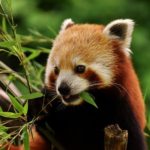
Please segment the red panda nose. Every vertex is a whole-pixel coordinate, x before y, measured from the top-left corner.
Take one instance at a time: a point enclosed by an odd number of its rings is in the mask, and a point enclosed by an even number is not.
[[[69,86],[64,82],[62,82],[58,89],[58,90],[62,96],[66,96],[69,95],[71,90]]]

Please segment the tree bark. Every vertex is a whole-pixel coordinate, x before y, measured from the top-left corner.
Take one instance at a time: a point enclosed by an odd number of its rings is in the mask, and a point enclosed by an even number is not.
[[[128,136],[128,131],[126,130],[121,130],[119,126],[120,125],[114,124],[116,125],[112,125],[108,126],[104,129],[105,135],[104,139],[105,143],[104,142],[105,146],[105,150],[127,150]]]

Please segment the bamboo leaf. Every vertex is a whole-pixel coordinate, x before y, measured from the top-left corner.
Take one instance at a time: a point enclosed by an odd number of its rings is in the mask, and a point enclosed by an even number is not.
[[[0,130],[0,150],[7,150],[5,149],[1,149],[3,147],[1,147],[4,143],[9,142],[6,140],[10,139],[10,136],[12,136],[4,131],[2,131]]]
[[[41,53],[45,53],[49,54],[51,50],[47,48],[39,47],[39,49],[43,52]]]
[[[19,118],[21,115],[21,113],[17,113],[9,112],[0,112],[0,116],[8,118]]]
[[[7,33],[7,31],[6,20],[4,16],[2,19],[2,28],[5,33]]]
[[[28,52],[32,53],[36,50],[35,49],[26,47],[22,47],[22,49],[24,52]]]
[[[8,130],[8,127],[1,125],[0,126],[0,131],[3,131],[4,132]]]
[[[24,106],[23,108],[23,112],[25,116],[26,115],[28,111],[28,101],[27,101]]]
[[[24,63],[29,62],[29,61],[34,59],[39,56],[41,52],[39,51],[34,51],[33,53],[29,55],[25,60],[24,58]]]
[[[29,100],[42,97],[43,95],[43,94],[39,92],[34,92],[36,93],[27,94],[20,97],[20,98],[24,99]]]
[[[3,112],[2,108],[0,106],[0,112]]]
[[[15,43],[14,41],[6,41],[4,42],[0,42],[0,47],[7,48],[12,48],[13,45],[14,47]]]
[[[27,126],[25,126],[25,128],[23,130],[23,138],[24,150],[30,150],[29,143],[29,136],[27,128]]]
[[[80,92],[80,97],[88,103],[92,105],[97,108],[98,108],[98,107],[93,98],[88,92],[82,92],[81,94]]]
[[[29,29],[30,33],[36,36],[41,36],[43,35],[39,32],[35,30],[31,29]]]
[[[23,111],[23,107],[17,100],[17,99],[10,94],[8,94],[12,102],[12,104],[16,110],[20,113],[24,112]]]
[[[150,112],[148,110],[147,112],[147,126],[150,131]]]

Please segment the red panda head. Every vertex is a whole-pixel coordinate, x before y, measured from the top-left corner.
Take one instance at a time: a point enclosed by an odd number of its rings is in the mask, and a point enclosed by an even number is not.
[[[46,72],[45,83],[48,88],[53,88],[56,92],[61,98],[63,102],[68,105],[76,105],[81,104],[82,100],[79,96],[80,93],[91,88],[103,88],[110,87],[113,83],[118,73],[119,64],[122,57],[129,59],[129,48],[131,40],[131,36],[133,29],[134,24],[132,20],[127,19],[121,20],[116,20],[108,24],[106,27],[102,25],[78,24],[74,24],[72,20],[70,19],[64,21],[61,30],[59,34],[54,41],[52,49],[47,62]]]

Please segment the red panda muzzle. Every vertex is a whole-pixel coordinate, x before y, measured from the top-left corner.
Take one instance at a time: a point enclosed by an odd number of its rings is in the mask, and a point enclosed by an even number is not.
[[[72,95],[70,96],[66,98],[67,97],[63,97],[64,101],[67,102],[71,102],[75,101],[81,97],[78,95]]]

